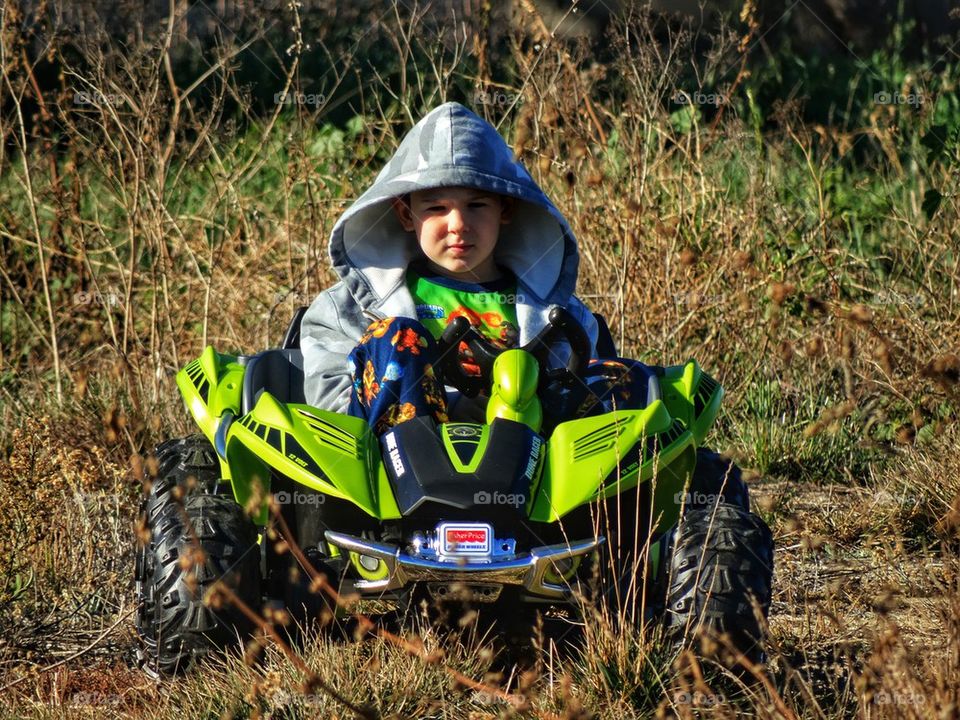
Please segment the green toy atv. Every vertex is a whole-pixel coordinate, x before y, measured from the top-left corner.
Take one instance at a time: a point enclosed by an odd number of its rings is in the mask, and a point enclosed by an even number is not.
[[[701,623],[729,634],[743,651],[759,658],[761,629],[753,605],[766,614],[770,601],[773,549],[769,528],[741,502],[727,502],[726,484],[740,483],[736,470],[699,448],[718,413],[724,390],[692,361],[680,366],[648,369],[646,407],[565,421],[590,353],[585,333],[564,309],[557,307],[546,330],[522,349],[498,350],[485,343],[463,318],[450,324],[440,341],[444,357],[456,358],[460,341],[468,342],[482,371],[480,379],[463,375],[456,360],[440,364],[444,382],[472,395],[483,388],[489,395],[486,424],[454,422],[438,425],[430,418],[415,417],[376,437],[364,420],[305,405],[298,311],[281,347],[250,356],[224,355],[210,347],[177,374],[178,387],[202,434],[166,442],[156,448],[157,476],[142,505],[142,522],[151,538],[139,548],[135,572],[140,663],[150,674],[164,675],[186,670],[204,653],[228,646],[253,628],[233,603],[204,604],[205,592],[221,581],[251,609],[282,603],[295,618],[315,617],[330,599],[309,591],[309,575],[267,538],[270,494],[308,562],[342,592],[394,608],[425,598],[435,603],[481,603],[511,611],[571,603],[596,576],[607,576],[608,593],[622,608],[626,597],[659,617],[678,635]],[[545,371],[548,348],[557,339],[567,339],[573,351],[567,368]],[[603,333],[606,355],[614,356],[608,331]]]

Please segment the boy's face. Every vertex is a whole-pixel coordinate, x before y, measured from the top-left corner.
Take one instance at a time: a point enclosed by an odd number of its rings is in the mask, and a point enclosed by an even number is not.
[[[394,199],[393,207],[404,229],[415,232],[421,249],[434,270],[448,277],[469,282],[482,282],[495,279],[498,273],[494,260],[494,250],[498,239],[500,226],[509,222],[512,199],[495,194],[469,188],[453,187],[411,193],[408,205],[400,199]]]

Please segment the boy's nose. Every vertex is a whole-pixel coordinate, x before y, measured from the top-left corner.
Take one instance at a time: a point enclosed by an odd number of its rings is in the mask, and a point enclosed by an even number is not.
[[[463,214],[459,209],[454,208],[450,210],[448,217],[448,230],[458,232],[463,230],[465,226],[465,222]]]

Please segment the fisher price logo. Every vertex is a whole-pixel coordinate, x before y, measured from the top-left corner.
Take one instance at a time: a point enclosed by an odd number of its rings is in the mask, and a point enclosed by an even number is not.
[[[483,530],[468,530],[450,529],[447,534],[448,541],[460,544],[483,543],[486,541],[486,532]]]
[[[464,527],[443,527],[444,552],[462,554],[485,553],[489,552],[491,531],[485,526]]]

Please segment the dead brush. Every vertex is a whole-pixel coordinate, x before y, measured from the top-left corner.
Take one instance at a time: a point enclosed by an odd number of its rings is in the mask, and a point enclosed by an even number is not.
[[[856,682],[861,712],[864,717],[925,718],[956,710],[960,701],[960,665],[956,654],[960,641],[960,607],[956,593],[956,558],[952,557],[949,584],[944,590],[950,595],[942,604],[936,620],[941,624],[942,640],[934,654],[928,655],[919,662],[895,622],[887,622],[880,626],[869,657]]]
[[[171,80],[171,52],[181,40],[182,10],[121,46],[102,29],[91,25],[85,42],[48,48],[64,70],[56,92],[40,90],[16,3],[4,9],[0,183],[0,398],[0,518],[4,673],[19,665],[46,667],[50,643],[79,648],[103,613],[82,604],[88,587],[108,611],[123,599],[126,523],[132,519],[136,483],[124,474],[132,455],[141,468],[156,438],[188,431],[171,376],[206,343],[233,350],[268,346],[284,317],[334,279],[324,258],[325,236],[344,206],[371,178],[378,153],[435,98],[453,96],[459,72],[481,87],[499,87],[523,99],[511,107],[484,106],[574,226],[581,244],[581,294],[610,321],[621,354],[667,364],[696,356],[731,392],[720,440],[735,446],[751,421],[785,433],[774,459],[808,462],[831,453],[837,473],[812,489],[788,476],[782,502],[770,506],[785,558],[771,626],[774,693],[753,688],[740,705],[716,701],[715,681],[690,664],[672,668],[653,635],[588,616],[584,656],[571,660],[544,641],[533,706],[556,714],[594,709],[604,716],[752,714],[783,718],[775,696],[797,717],[922,717],[957,706],[956,584],[951,582],[958,509],[955,454],[957,317],[956,196],[947,197],[931,222],[916,215],[923,189],[906,163],[852,160],[854,146],[877,144],[890,159],[924,127],[874,113],[860,129],[805,132],[787,105],[756,128],[731,105],[711,120],[670,100],[696,89],[682,69],[695,64],[704,89],[726,92],[747,81],[736,42],[752,32],[750,24],[719,34],[708,57],[693,56],[691,27],[663,26],[636,8],[611,31],[612,61],[594,64],[586,46],[562,40],[534,17],[539,43],[510,38],[517,74],[494,78],[489,65],[466,71],[442,58],[409,74],[396,106],[369,81],[355,101],[363,128],[336,162],[310,154],[316,131],[331,108],[256,116],[234,71],[243,45],[225,42],[206,68],[184,83]],[[453,690],[445,671],[382,639],[335,645],[316,638],[302,652],[309,669],[336,668],[329,682],[399,713],[509,713],[502,702]],[[343,707],[320,689],[297,696],[305,675],[262,636],[269,669],[262,673],[230,657],[214,672],[189,679],[137,712],[159,718],[233,712],[343,715]],[[858,230],[876,241],[855,247],[838,189],[864,198],[880,192],[889,209]],[[378,25],[404,53],[432,37],[398,7]],[[742,411],[750,389],[768,385],[787,399],[769,417]],[[875,473],[843,474],[861,453],[860,440],[881,446]],[[298,43],[292,41],[277,88],[299,90]],[[453,648],[460,673],[482,678],[485,656]],[[72,636],[42,625],[47,613],[83,621]],[[868,648],[878,609],[898,625]],[[361,67],[347,58],[333,65],[331,88]],[[930,169],[922,182],[948,188],[953,179],[948,167]],[[812,414],[794,400],[825,397]],[[863,673],[856,700],[844,678]],[[518,686],[516,678],[490,678],[492,687]],[[808,439],[801,432],[819,419],[828,420]],[[93,503],[75,503],[76,489],[92,494]],[[77,106],[75,93],[106,100]],[[928,578],[901,577],[917,565]],[[440,647],[427,637],[426,656]]]

